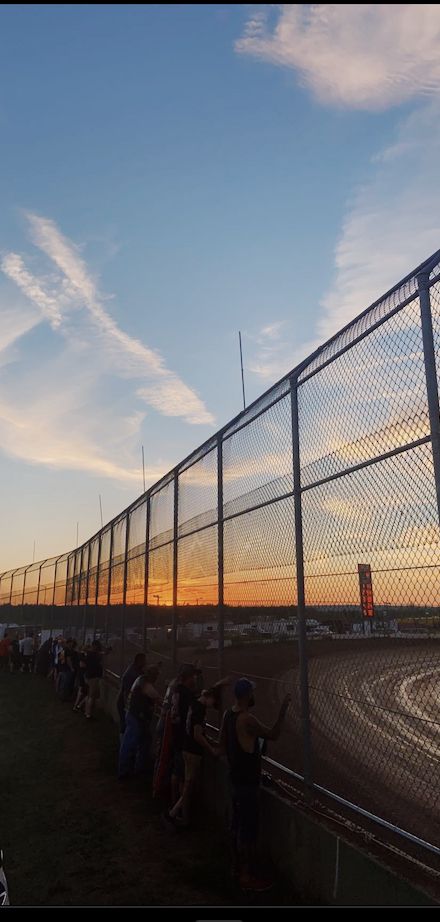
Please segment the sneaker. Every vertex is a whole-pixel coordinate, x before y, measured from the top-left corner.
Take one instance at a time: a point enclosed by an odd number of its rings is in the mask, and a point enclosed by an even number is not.
[[[242,873],[239,877],[239,884],[242,890],[248,890],[258,892],[262,892],[270,889],[274,885],[273,881],[258,878],[250,874],[246,874]]]

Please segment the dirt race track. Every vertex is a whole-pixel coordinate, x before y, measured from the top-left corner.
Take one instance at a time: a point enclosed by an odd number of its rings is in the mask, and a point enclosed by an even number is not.
[[[440,847],[439,767],[440,763],[440,643],[434,640],[369,639],[365,640],[320,640],[309,642],[309,675],[313,771],[316,782],[364,808]],[[256,676],[256,714],[268,723],[274,720],[279,702],[287,691],[294,697],[288,715],[288,723],[279,742],[270,746],[269,756],[297,771],[302,772],[301,736],[297,650],[294,644],[281,643],[225,651],[226,669],[235,675],[250,674]]]

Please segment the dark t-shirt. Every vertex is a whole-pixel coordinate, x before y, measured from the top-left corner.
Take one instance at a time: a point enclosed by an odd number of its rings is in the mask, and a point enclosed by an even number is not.
[[[183,748],[184,751],[193,753],[199,755],[203,755],[203,747],[194,739],[194,729],[197,725],[202,726],[204,732],[206,721],[206,705],[199,700],[195,700],[190,706],[188,710],[185,731],[185,738]]]
[[[191,705],[196,699],[193,691],[182,684],[178,683],[173,690],[171,708],[171,714],[172,736],[174,749],[178,751],[182,751],[185,743],[185,733],[188,711]]]
[[[79,654],[75,649],[70,649],[65,651],[65,657],[67,665],[75,672],[78,670],[79,664]]]
[[[148,695],[144,694],[141,687],[137,687],[135,686],[130,693],[128,705],[128,713],[134,717],[145,727],[150,724],[153,716],[154,708],[154,702]]]
[[[129,695],[132,687],[137,678],[141,675],[143,670],[138,670],[140,669],[132,664],[126,669],[123,675],[121,681],[121,691],[124,703],[127,700]]]
[[[87,654],[86,659],[86,664],[85,675],[87,679],[97,678],[101,678],[103,674],[103,669],[101,655],[100,653],[92,651]]]

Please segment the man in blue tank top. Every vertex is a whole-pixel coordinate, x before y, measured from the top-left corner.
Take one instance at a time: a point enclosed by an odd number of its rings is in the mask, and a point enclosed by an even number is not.
[[[278,740],[292,696],[287,695],[282,702],[278,717],[272,727],[265,726],[249,711],[255,705],[254,694],[255,685],[247,678],[243,677],[236,682],[234,691],[235,701],[234,706],[224,713],[220,736],[220,749],[226,753],[232,787],[232,804],[233,808],[232,827],[234,853],[237,873],[240,885],[243,889],[258,890],[268,889],[271,883],[257,877],[255,866],[259,821],[259,797],[261,773],[261,758],[262,740]]]

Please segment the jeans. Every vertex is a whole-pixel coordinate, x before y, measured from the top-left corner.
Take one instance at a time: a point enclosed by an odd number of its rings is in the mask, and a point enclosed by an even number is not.
[[[126,726],[120,747],[118,771],[119,778],[128,775],[133,769],[137,773],[141,773],[145,772],[148,766],[151,746],[151,737],[149,731],[132,715],[128,712],[126,715]]]
[[[126,715],[124,697],[122,692],[118,695],[117,704],[117,708],[119,717],[120,727],[120,734],[122,737],[125,732],[126,726]]]

